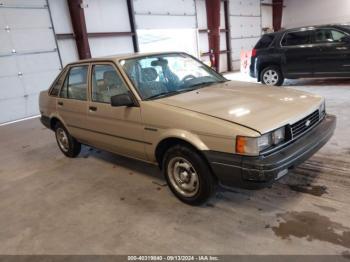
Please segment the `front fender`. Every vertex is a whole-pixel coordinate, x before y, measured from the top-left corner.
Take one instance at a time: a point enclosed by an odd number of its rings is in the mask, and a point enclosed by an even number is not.
[[[188,143],[198,150],[202,151],[205,150],[209,150],[208,146],[200,139],[197,135],[185,130],[177,129],[165,129],[167,130],[163,130],[160,134],[155,137],[157,138],[153,140],[151,146],[146,146],[146,153],[149,160],[153,162],[156,162],[156,151],[159,144],[167,139],[178,139]]]
[[[169,129],[171,130],[167,130],[160,135],[158,140],[156,144],[157,145],[162,141],[169,138],[175,138],[186,141],[187,142],[192,145],[199,150],[204,151],[202,150],[207,150],[209,149],[205,143],[195,134],[189,132],[189,131],[178,129]]]

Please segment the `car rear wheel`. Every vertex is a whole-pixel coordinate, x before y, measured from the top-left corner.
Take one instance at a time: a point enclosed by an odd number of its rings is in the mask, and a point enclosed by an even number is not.
[[[168,185],[175,196],[185,203],[192,205],[200,205],[207,201],[211,196],[215,189],[215,181],[207,163],[196,151],[189,147],[184,145],[177,145],[170,148],[165,154],[163,162],[163,172],[168,184]]]
[[[71,158],[78,156],[81,150],[81,145],[75,138],[71,136],[65,127],[59,122],[58,122],[55,127],[55,131],[56,139],[58,146],[62,152],[62,153],[68,157],[73,157]]]
[[[276,66],[270,66],[265,68],[264,68],[261,73],[261,80],[263,84],[273,86],[280,86],[283,84],[284,80],[283,74],[282,73],[280,69]]]

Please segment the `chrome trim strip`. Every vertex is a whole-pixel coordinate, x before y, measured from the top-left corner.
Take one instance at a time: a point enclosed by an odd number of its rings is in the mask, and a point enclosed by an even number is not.
[[[90,129],[78,127],[79,126],[70,125],[66,125],[69,127],[70,127],[83,130],[86,131],[100,134],[117,138],[131,141],[145,144],[150,145],[152,145],[152,143],[140,140],[124,137],[102,132]]]

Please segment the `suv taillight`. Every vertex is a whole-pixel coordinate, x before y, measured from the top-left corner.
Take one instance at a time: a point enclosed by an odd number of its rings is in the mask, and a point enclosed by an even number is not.
[[[257,50],[256,49],[252,49],[252,53],[251,56],[254,57],[256,56]]]

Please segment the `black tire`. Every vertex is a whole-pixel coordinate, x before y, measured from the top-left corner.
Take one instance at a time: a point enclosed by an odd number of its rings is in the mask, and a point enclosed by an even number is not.
[[[79,154],[81,150],[81,144],[73,137],[72,137],[62,123],[58,122],[57,122],[55,126],[55,131],[56,141],[62,153],[68,157],[73,158],[79,155]],[[64,132],[66,139],[67,143],[65,143],[65,146],[60,142],[59,137],[61,133],[59,132]]]
[[[168,149],[165,154],[163,160],[163,173],[165,177],[169,187],[175,196],[183,202],[190,205],[200,205],[204,203],[211,197],[215,190],[216,186],[216,182],[205,159],[193,149],[188,146],[184,145],[177,145]],[[171,174],[172,167],[172,163],[178,159],[181,166],[181,159],[183,159],[183,163],[188,164],[189,162],[192,167],[197,178],[198,183],[194,183],[198,187],[195,191],[190,194],[194,195],[185,195],[179,191],[181,191],[180,186],[175,182],[174,175]],[[189,175],[188,176],[191,180],[194,176]],[[191,183],[181,183],[187,185]],[[188,173],[185,169],[185,173],[188,174]],[[182,167],[178,168],[181,169]]]
[[[284,81],[284,77],[279,67],[277,66],[268,66],[261,71],[260,78],[262,83],[266,85],[275,86],[280,86],[282,85]],[[270,75],[271,79],[265,79],[268,78],[268,75],[264,75],[267,74],[270,73]]]

